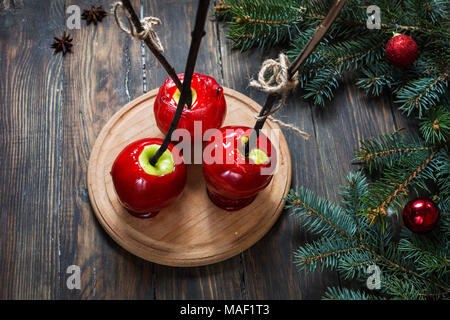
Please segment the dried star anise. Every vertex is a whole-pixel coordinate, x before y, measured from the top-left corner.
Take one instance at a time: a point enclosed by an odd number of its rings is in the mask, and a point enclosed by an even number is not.
[[[62,52],[64,56],[67,52],[71,52],[71,47],[74,45],[70,42],[72,42],[73,38],[71,38],[70,34],[66,34],[65,30],[61,38],[55,37],[54,36],[55,41],[53,43],[51,47],[52,48],[54,49],[54,53]]]
[[[107,15],[107,12],[100,6],[96,8],[93,6],[90,7],[92,8],[88,10],[84,10],[82,14],[82,19],[86,20],[88,26],[92,21],[95,25],[97,25],[97,22],[101,22],[103,18]]]

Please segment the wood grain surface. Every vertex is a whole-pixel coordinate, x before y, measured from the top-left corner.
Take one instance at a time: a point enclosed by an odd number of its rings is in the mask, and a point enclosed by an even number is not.
[[[177,268],[157,265],[134,256],[115,243],[97,221],[88,198],[87,183],[88,162],[93,145],[103,126],[121,106],[147,92],[160,86],[166,77],[163,69],[139,41],[133,40],[118,29],[111,14],[96,26],[82,21],[80,30],[69,30],[74,39],[73,54],[55,56],[50,48],[54,36],[59,36],[66,30],[67,8],[73,4],[85,9],[94,4],[109,8],[111,1],[65,0],[0,0],[0,299],[277,299],[319,299],[327,286],[340,286],[342,281],[335,272],[298,272],[293,264],[293,249],[315,238],[285,211],[263,239],[241,254],[223,262],[201,267]],[[352,75],[348,75],[332,101],[323,108],[315,108],[301,98],[302,92],[298,90],[289,96],[287,105],[275,116],[310,133],[311,137],[307,142],[294,133],[284,131],[291,152],[293,168],[292,187],[303,185],[330,200],[339,200],[339,187],[348,171],[353,168],[350,162],[360,139],[416,125],[398,112],[389,95],[371,99],[353,85]],[[207,23],[196,71],[214,76],[222,85],[244,93],[262,105],[266,95],[248,87],[249,79],[255,77],[264,59],[278,56],[279,49],[264,52],[256,49],[243,53],[231,49],[231,42],[224,37],[225,26],[211,18]],[[163,25],[157,29],[168,59],[180,73],[184,67],[195,15],[196,0],[132,0],[134,6],[140,14],[159,16]],[[81,270],[81,289],[69,290],[66,285],[67,267],[77,265]]]

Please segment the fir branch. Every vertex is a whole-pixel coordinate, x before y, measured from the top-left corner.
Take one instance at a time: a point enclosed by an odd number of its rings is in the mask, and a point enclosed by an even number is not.
[[[317,197],[309,190],[302,187],[295,191],[291,190],[286,198],[285,198],[288,203],[286,208],[293,208],[292,215],[298,218],[304,217],[309,218],[309,222],[307,228],[312,232],[325,234],[325,236],[329,236],[338,234],[350,240],[357,229],[352,217],[344,214],[342,208],[335,205],[323,199]]]
[[[326,99],[331,100],[333,96],[333,92],[338,86],[343,72],[357,70],[361,65],[368,64],[374,64],[383,57],[383,43],[381,37],[362,37],[357,40],[351,40],[343,41],[333,44],[334,36],[328,36],[327,38],[308,59],[300,70],[300,83],[307,93],[303,97],[306,99],[312,99],[315,105],[324,106]],[[297,56],[304,46],[306,39],[301,36],[294,44],[294,48],[288,52],[290,58]],[[351,49],[358,48],[355,50]]]
[[[379,300],[379,298],[373,295],[370,295],[364,292],[357,290],[353,290],[345,288],[335,287],[328,287],[323,298],[323,300]]]
[[[233,46],[239,48],[243,51],[256,46],[263,48],[267,48],[272,46],[292,39],[294,33],[298,32],[298,24],[302,19],[303,8],[299,7],[296,1],[292,0],[287,0],[285,4],[278,1],[272,0],[259,1],[259,0],[234,0],[220,3],[219,4],[217,14],[223,16],[227,14],[231,16],[229,23],[229,28],[226,37],[234,42]]]
[[[439,186],[440,196],[442,200],[440,204],[442,211],[450,210],[450,158],[449,149],[445,148],[438,156],[440,161],[438,162],[436,170],[437,185]]]
[[[334,250],[330,252],[324,253],[320,253],[316,255],[307,257],[306,258],[304,257],[298,258],[298,264],[304,264],[302,263],[311,264],[312,261],[319,260],[322,262],[323,260],[332,256],[338,256],[344,253],[345,253],[356,250],[361,250],[361,248],[359,247],[354,247],[352,248],[347,248],[339,250]]]
[[[407,280],[402,277],[401,278],[397,277],[390,277],[388,281],[384,281],[384,283],[387,287],[386,293],[398,299],[407,300],[416,300],[423,299],[425,298],[420,296],[420,292],[416,281]]]
[[[269,20],[253,19],[248,15],[244,16],[246,17],[241,18],[237,18],[236,21],[238,23],[258,24],[267,25],[279,25],[288,24],[299,20],[303,17],[300,15],[289,19],[281,20]]]
[[[376,264],[379,262],[379,258],[370,252],[361,245],[362,250],[354,252],[350,254],[344,256],[340,259],[338,267],[339,274],[343,276],[344,279],[349,279],[356,278],[360,279],[365,277],[367,268],[370,265]]]
[[[427,296],[432,298],[447,294],[450,290],[448,283],[444,283],[434,277],[425,276],[418,274],[412,274],[412,276],[408,274],[397,274],[383,273],[383,278],[382,283],[386,288],[383,292],[392,296],[395,298],[399,298],[407,300],[412,300],[425,299]]]
[[[346,180],[349,186],[343,186],[342,189],[341,195],[343,199],[342,202],[346,209],[347,213],[355,216],[361,210],[365,208],[363,203],[361,201],[362,198],[366,196],[369,191],[369,185],[365,176],[360,172],[352,172],[347,175]]]
[[[436,298],[434,297],[440,298],[438,297],[446,296],[450,294],[450,290],[445,290],[447,291],[432,293],[419,293],[418,295],[422,297],[431,297]]]
[[[442,234],[447,240],[450,239],[450,215],[446,212],[441,209],[441,213],[440,220],[439,230]],[[440,208],[442,208],[442,206],[440,203]]]
[[[372,2],[381,8],[381,30],[368,30],[366,26],[366,6],[357,1],[349,2],[343,10],[330,30],[328,38],[323,41],[324,45],[319,47],[300,72],[300,86],[307,91],[303,98],[312,99],[315,105],[324,105],[326,100],[332,99],[334,91],[338,86],[343,73],[348,70],[359,70],[366,75],[357,81],[357,85],[370,94],[379,95],[384,88],[392,88],[396,94],[396,101],[401,104],[400,108],[409,114],[416,109],[421,117],[423,112],[443,100],[448,91],[448,62],[450,58],[449,41],[449,11],[445,3],[438,1],[426,2],[429,10],[415,2],[406,0],[390,3],[379,1]],[[265,49],[290,40],[294,48],[290,56],[294,56],[305,46],[303,35],[312,32],[323,19],[332,5],[331,1],[298,1],[289,0],[284,3],[274,0],[230,0],[219,3],[215,12],[222,17],[224,13],[230,18],[229,29],[226,36],[234,41],[234,45],[242,50],[257,46]],[[421,49],[419,60],[407,70],[400,70],[389,65],[385,60],[383,46],[394,31],[412,34]],[[328,50],[341,48],[341,54],[337,56]],[[364,41],[372,41],[375,46],[366,48]],[[359,35],[355,42],[355,32]],[[322,56],[328,59],[321,59],[317,57]]]
[[[398,272],[407,273],[407,274],[415,276],[419,278],[422,278],[422,276],[413,270],[406,268],[406,267],[399,264],[372,249],[367,245],[363,243],[362,246],[368,253],[372,254],[379,264],[382,264],[394,271]]]
[[[313,271],[317,268],[317,264],[320,263],[322,268],[327,267],[334,270],[337,267],[339,259],[344,255],[357,250],[361,250],[361,246],[354,246],[353,242],[347,240],[328,238],[325,237],[321,239],[305,245],[294,252],[294,262],[299,269],[301,270],[307,267],[309,271]]]
[[[331,100],[333,96],[333,91],[338,87],[339,83],[338,81],[341,77],[338,69],[339,65],[337,64],[331,67],[327,67],[322,69],[320,74],[319,74],[313,79],[315,80],[310,82],[305,86],[305,90],[307,93],[302,98],[308,99],[312,99],[314,104],[320,106],[324,107],[326,100],[324,99]]]
[[[429,154],[431,147],[427,145],[417,136],[410,134],[399,134],[401,131],[397,131],[389,135],[381,135],[377,137],[368,139],[361,141],[361,148],[356,152],[354,161],[357,161],[365,165],[371,174],[376,170],[380,171],[381,170],[398,165],[407,158],[413,159],[415,157]]]
[[[414,241],[414,239],[402,238],[399,242],[399,250],[406,254],[405,258],[412,259],[417,266],[417,270],[423,273],[423,274],[434,273],[440,276],[446,275],[450,270],[450,259],[447,258],[450,253],[447,248],[438,243],[428,243],[431,241],[425,241],[428,239],[420,239],[421,243],[419,245],[418,240]]]
[[[229,12],[235,6],[229,5],[224,3],[223,0],[219,0],[217,5],[214,6],[214,11],[215,9],[216,14],[221,14]],[[242,7],[239,8],[242,9]]]
[[[421,122],[420,129],[424,138],[427,142],[432,144],[443,143],[449,138],[450,134],[450,113],[447,109],[442,106],[438,106],[432,108],[426,112]]]
[[[368,67],[361,70],[365,77],[362,77],[357,80],[356,85],[360,88],[365,90],[368,95],[379,96],[383,91],[384,87],[390,88],[394,79],[393,75],[394,69],[384,61],[379,63],[366,65]]]
[[[324,233],[325,237],[300,247],[295,253],[295,263],[299,269],[315,270],[320,262],[322,268],[336,269],[346,278],[356,278],[364,282],[368,276],[365,272],[368,265],[375,263],[382,268],[382,292],[386,293],[393,297],[404,299],[430,298],[445,295],[449,290],[448,280],[441,280],[435,277],[430,277],[430,274],[445,273],[448,267],[441,267],[442,263],[448,264],[448,247],[443,251],[430,251],[430,246],[422,241],[414,243],[414,247],[422,250],[418,251],[413,248],[406,249],[406,242],[399,245],[394,244],[391,237],[382,234],[379,228],[362,223],[360,226],[362,235],[353,231],[358,220],[357,214],[359,207],[364,205],[358,198],[358,194],[364,197],[369,191],[366,182],[361,173],[353,173],[347,178],[349,185],[343,191],[348,214],[343,214],[340,208],[322,199],[316,197],[309,191],[302,188],[298,192],[291,191],[287,199],[288,208],[295,209],[293,215],[307,217],[303,222],[310,231]],[[420,254],[432,256],[438,263],[425,263],[421,266],[418,262]],[[425,272],[426,265],[432,266],[430,270]],[[340,221],[336,224],[336,217],[341,217]]]
[[[394,102],[402,104],[399,109],[410,115],[413,110],[417,110],[420,118],[424,112],[432,106],[440,102],[440,96],[447,92],[448,80],[450,73],[446,72],[434,78],[420,78],[420,79],[411,81],[396,92],[396,96],[397,100]]]
[[[270,43],[262,42],[263,34],[254,30],[251,32],[241,32],[233,23],[238,23],[243,24],[243,28],[250,30],[251,24],[266,25],[283,25],[292,32],[297,29],[301,25],[311,28],[315,28],[319,22],[323,20],[329,9],[329,3],[321,3],[311,4],[307,1],[302,1],[300,7],[296,1],[289,1],[281,8],[278,2],[273,0],[255,1],[257,0],[230,0],[225,2],[221,1],[214,7],[216,15],[220,17],[229,16],[230,29],[227,34],[227,38],[235,41],[235,45],[243,50],[256,46],[263,47],[275,45]],[[382,22],[380,25],[381,29],[385,31],[385,34],[390,34],[394,31],[411,32],[422,34],[436,38],[449,37],[450,35],[446,28],[436,28],[436,24],[430,27],[426,27],[419,25],[404,25],[397,23],[390,23]],[[348,7],[336,21],[338,26],[344,26],[359,27],[365,31],[367,17],[365,13],[367,6],[355,6],[347,5]],[[244,34],[248,35],[253,34],[254,36],[251,42],[246,44],[240,41]],[[391,15],[388,10],[382,13],[383,19],[387,21],[392,20]],[[274,36],[280,29],[269,29],[265,36]],[[289,17],[283,19],[278,17],[283,13]],[[436,19],[435,24],[441,22]],[[440,18],[445,19],[445,15]]]
[[[360,262],[346,265],[345,267],[354,269],[361,268],[359,267],[370,265],[375,263],[379,260],[376,258],[372,259],[370,259],[364,260]]]
[[[359,159],[367,164],[368,164],[375,158],[382,158],[387,155],[398,154],[403,154],[407,153],[420,151],[429,150],[432,148],[428,146],[422,146],[424,147],[405,148],[401,148],[385,150],[371,153],[366,150],[363,150],[363,155],[359,156]]]
[[[407,186],[425,169],[433,158],[435,154],[431,153],[429,157],[416,169],[408,176],[404,182],[396,186],[394,190],[390,192],[385,200],[375,208],[367,210],[370,212],[367,216],[368,221],[373,225],[377,220],[379,218],[386,215],[388,206],[392,203],[392,201],[402,193],[406,191]]]
[[[293,210],[291,214],[297,217],[310,217],[306,226],[310,231],[323,233],[326,236],[339,236],[345,242],[338,242],[334,243],[340,247],[334,247],[338,253],[346,248],[352,248],[361,247],[369,256],[365,255],[363,261],[376,259],[395,269],[413,274],[416,272],[407,269],[381,255],[371,248],[359,236],[355,236],[356,227],[354,218],[348,215],[342,214],[341,208],[313,195],[311,191],[302,187],[295,192],[291,190],[286,199],[288,203],[285,208]],[[300,264],[307,261],[308,257],[320,256],[320,254],[329,253],[329,250],[323,250],[326,246],[328,249],[333,242],[324,240],[326,242],[319,242],[314,244],[303,250],[297,251],[299,259],[303,259]],[[356,241],[357,245],[352,244],[350,241]],[[311,262],[316,260],[314,258],[308,261]],[[347,250],[349,251],[357,251],[356,250]]]

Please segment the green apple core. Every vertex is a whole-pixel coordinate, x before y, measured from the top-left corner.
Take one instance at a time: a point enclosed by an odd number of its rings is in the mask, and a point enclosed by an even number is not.
[[[159,176],[173,172],[174,168],[174,162],[172,154],[170,150],[166,150],[161,156],[158,160],[154,167],[150,164],[150,160],[157,151],[161,145],[153,144],[144,147],[144,148],[139,156],[139,163],[144,171],[148,174],[152,175]]]
[[[255,164],[261,164],[265,163],[269,161],[269,158],[265,152],[260,149],[256,148],[255,148],[251,150],[249,154],[249,158],[253,160]]]
[[[260,149],[256,148],[253,148],[249,153],[249,159],[252,159],[255,164],[261,164],[265,163],[269,161],[269,158],[265,152]],[[248,142],[249,138],[246,136],[242,136],[240,140],[241,140],[241,144],[243,145]]]
[[[176,102],[178,104],[181,94],[180,89],[179,91],[178,87],[173,95],[173,98]],[[193,105],[197,98],[197,95],[196,90],[191,87],[192,101],[192,103]]]

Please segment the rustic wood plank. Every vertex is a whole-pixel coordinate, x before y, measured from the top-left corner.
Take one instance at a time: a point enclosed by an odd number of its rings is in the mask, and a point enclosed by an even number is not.
[[[419,128],[420,122],[417,118],[417,113],[408,116],[403,112],[399,110],[400,104],[392,102],[396,99],[391,92],[385,92],[384,96],[387,98],[392,110],[393,119],[396,130],[405,129],[409,132],[418,132]]]
[[[155,265],[156,299],[176,299],[180,298],[197,299],[236,299],[243,298],[241,294],[241,267],[239,255],[224,262],[204,267],[188,268],[174,268]],[[178,73],[183,73],[190,42],[190,33],[193,29],[197,4],[197,0],[186,0],[154,1],[146,0],[142,1],[144,9],[144,16],[154,15],[162,19],[162,25],[159,29],[158,33],[162,41],[167,59],[171,62]],[[221,84],[220,54],[217,44],[216,26],[214,22],[208,20],[205,27],[206,35],[203,39],[196,66],[196,72],[207,74],[213,77]],[[159,87],[167,77],[166,73],[153,56],[147,51],[146,58],[146,81],[148,90]]]
[[[53,56],[50,46],[54,36],[60,31],[59,27],[63,22],[63,1],[42,2],[32,1],[15,1],[3,0],[0,6],[0,159],[1,166],[0,175],[0,299],[49,299],[58,297],[58,289],[55,285],[60,278],[58,250],[59,205],[57,196],[60,180],[58,168],[58,138],[61,129],[58,116],[61,106],[62,56]]]
[[[333,100],[324,108],[314,108],[313,114],[321,158],[324,176],[315,178],[324,182],[326,192],[325,197],[332,201],[340,201],[339,190],[339,185],[345,184],[345,177],[349,171],[359,168],[351,164],[354,157],[354,152],[360,145],[360,141],[383,133],[390,133],[395,129],[389,97],[368,97],[363,90],[358,89],[354,84],[355,76],[347,75],[337,91]]]
[[[115,24],[114,17],[110,15],[96,26],[92,24],[88,26],[82,21],[81,30],[73,30],[74,52],[64,60],[64,75],[61,150],[61,213],[60,217],[61,267],[63,274],[68,266],[77,265],[82,269],[81,290],[67,290],[64,277],[60,283],[62,298],[79,299],[106,299],[153,298],[153,277],[148,263],[134,256],[118,246],[103,230],[92,212],[87,193],[87,169],[89,156],[96,138],[106,121],[124,104],[142,93],[141,47],[139,42],[124,34]],[[91,7],[92,1],[67,1],[66,6],[73,4],[79,5],[83,9]],[[104,0],[95,2],[108,11],[112,2]],[[132,2],[139,9],[139,0]]]
[[[313,116],[323,171],[323,175],[315,178],[323,181],[325,192],[320,195],[329,200],[338,203],[342,200],[340,193],[340,185],[346,185],[345,177],[351,171],[358,170],[359,166],[350,164],[354,157],[354,151],[361,146],[360,141],[369,138],[385,133],[390,133],[396,128],[392,114],[391,100],[389,96],[375,97],[368,97],[364,91],[357,88],[354,83],[355,75],[346,75],[341,86],[336,91],[334,99],[328,103],[325,108],[314,107]],[[347,281],[339,278],[339,283],[344,287],[356,289],[361,288],[361,284],[355,281]]]

